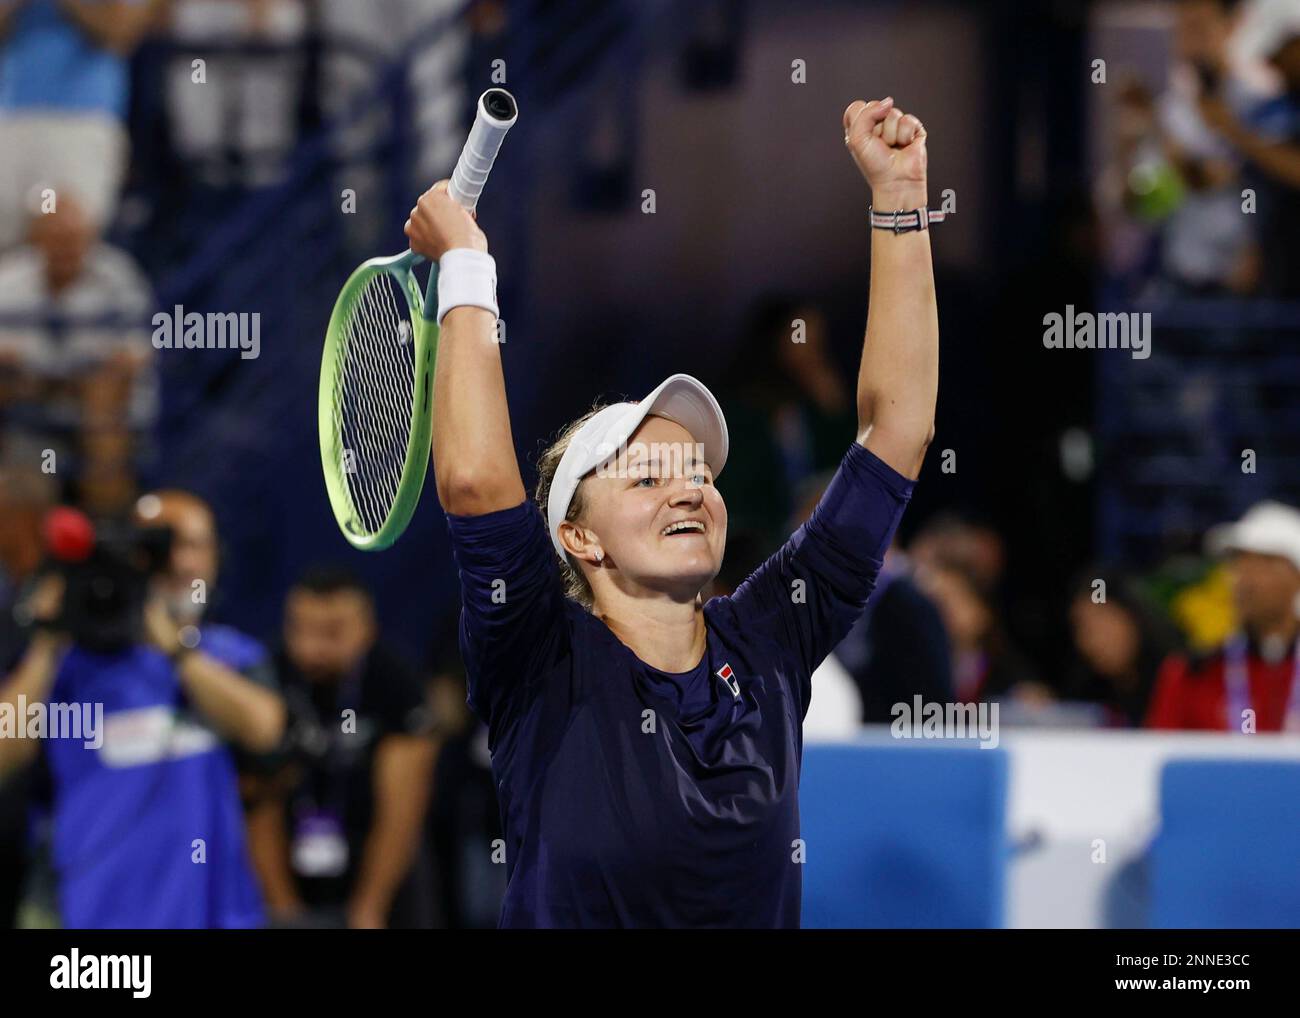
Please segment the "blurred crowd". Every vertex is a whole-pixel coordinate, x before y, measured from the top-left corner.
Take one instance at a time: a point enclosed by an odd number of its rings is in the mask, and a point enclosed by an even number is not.
[[[145,485],[162,394],[148,326],[159,272],[194,243],[193,222],[279,180],[306,130],[359,100],[404,37],[463,4],[429,0],[0,0],[0,715],[42,701],[103,703],[102,747],[90,752],[78,738],[0,738],[0,924],[93,926],[494,926],[506,872],[485,728],[467,711],[455,616],[435,622],[425,662],[409,663],[386,641],[371,590],[353,574],[327,565],[305,571],[284,594],[272,647],[220,623],[222,547],[215,512],[193,493]],[[1082,572],[1068,592],[1071,663],[1064,672],[1020,647],[1005,606],[1006,537],[978,516],[934,514],[891,551],[863,618],[817,673],[807,735],[833,737],[891,719],[897,702],[999,702],[1004,724],[1269,732],[1300,730],[1300,512],[1265,502],[1206,535],[1205,554],[1173,581],[1101,563]],[[1171,6],[1174,59],[1163,91],[1135,81],[1120,88],[1113,158],[1100,185],[1114,262],[1135,288],[1300,297],[1293,247],[1300,223],[1300,4],[1183,0]],[[810,514],[857,427],[852,378],[833,358],[825,315],[806,298],[771,295],[754,303],[719,395],[737,442],[721,485],[731,517],[727,557],[712,593],[728,594]],[[477,40],[502,31],[501,4],[478,3],[462,25],[414,63],[419,175],[430,180],[459,152],[466,90],[458,70]],[[354,120],[343,144],[363,148],[375,124]],[[1267,215],[1240,215],[1245,188]]]
[[[55,502],[56,491],[42,474],[0,473],[0,599],[3,603],[0,651],[8,664],[0,688],[0,711],[22,720],[33,703],[103,703],[99,745],[88,749],[81,733],[46,732],[40,740],[0,729],[0,911],[6,924],[100,926],[494,926],[505,870],[492,862],[499,830],[485,731],[469,713],[452,618],[435,635],[428,670],[416,669],[386,644],[367,587],[341,568],[311,568],[286,592],[279,644],[274,649],[210,618],[209,603],[220,604],[220,544],[215,517],[202,499],[178,489],[147,493],[136,501],[129,528],[117,531]]]
[[[449,19],[453,28],[422,49],[411,67],[413,169],[423,181],[448,170],[459,151],[466,112],[464,69],[473,41],[501,32],[500,5],[490,0],[468,6],[456,0],[198,0],[0,0],[0,400],[0,462],[31,463],[43,456],[45,470],[58,476],[78,503],[97,515],[126,513],[151,462],[150,432],[160,413],[158,372],[152,339],[153,314],[176,295],[154,291],[161,277],[195,252],[199,240],[237,204],[283,180],[299,143],[326,118],[342,117],[366,97],[401,50],[436,22]],[[373,118],[353,117],[339,137],[341,165],[380,131]],[[349,165],[348,183],[363,201],[381,173],[372,161]]]
[[[498,822],[484,732],[467,711],[452,619],[441,628],[423,670],[404,662],[381,638],[369,589],[344,571],[311,569],[285,594],[282,638],[273,649],[209,618],[210,602],[220,611],[219,544],[214,513],[197,495],[171,490],[144,493],[163,394],[151,333],[161,276],[195,251],[206,224],[285,178],[299,143],[326,118],[348,118],[339,163],[370,145],[383,125],[351,115],[401,52],[441,19],[451,23],[410,65],[412,167],[422,180],[442,175],[460,152],[466,114],[464,67],[474,42],[502,31],[502,4],[487,0],[34,0],[0,1],[0,711],[46,700],[102,702],[107,716],[98,755],[65,739],[26,740],[0,729],[0,923],[34,925],[494,925],[503,875],[490,856]],[[347,180],[357,191],[378,186],[379,167],[360,164]]]
[[[1300,510],[1264,501],[1241,518],[1204,534],[1203,555],[1178,567],[1142,574],[1103,562],[1084,568],[1065,593],[1072,640],[1063,672],[1018,647],[1006,606],[1004,537],[983,520],[947,510],[926,518],[907,541],[891,548],[864,616],[815,677],[813,705],[804,729],[810,737],[849,735],[862,723],[890,723],[893,706],[921,695],[927,702],[999,702],[1008,723],[1053,726],[1075,725],[1240,731],[1239,699],[1250,701],[1250,731],[1300,730],[1300,689],[1292,696],[1300,612]],[[721,485],[729,505],[728,551],[715,593],[729,593],[809,515],[824,490],[856,425],[848,376],[835,367],[828,349],[825,318],[813,304],[774,296],[756,304],[740,362],[728,373],[735,386],[721,397],[731,428],[746,438],[731,455]],[[1042,591],[1043,600],[1060,601],[1060,591]],[[1237,688],[1242,674],[1249,674],[1248,694]],[[776,492],[793,493],[785,503]]]
[[[1172,5],[1173,25],[1164,81],[1124,71],[1106,115],[1109,123],[1109,162],[1098,183],[1098,206],[1106,223],[1110,269],[1133,296],[1256,296],[1279,299],[1300,299],[1300,264],[1291,256],[1300,227],[1300,5],[1291,0],[1182,0]]]

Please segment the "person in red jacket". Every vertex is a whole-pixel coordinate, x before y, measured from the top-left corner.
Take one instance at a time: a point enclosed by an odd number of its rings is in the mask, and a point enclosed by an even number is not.
[[[1226,556],[1240,628],[1221,648],[1198,656],[1171,655],[1161,667],[1147,722],[1149,728],[1214,730],[1238,732],[1300,732],[1300,511],[1276,502],[1262,502],[1251,508],[1240,521],[1213,528],[1207,536],[1207,551]]]

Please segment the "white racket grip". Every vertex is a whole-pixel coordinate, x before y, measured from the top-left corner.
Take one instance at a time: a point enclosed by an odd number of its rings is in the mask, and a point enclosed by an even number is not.
[[[507,132],[517,119],[517,106],[513,97],[503,89],[487,89],[479,98],[475,121],[450,179],[448,190],[451,197],[468,211],[474,211],[492,166]]]

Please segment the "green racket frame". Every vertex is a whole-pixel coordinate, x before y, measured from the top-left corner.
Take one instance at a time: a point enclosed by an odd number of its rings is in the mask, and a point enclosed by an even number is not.
[[[401,255],[367,260],[350,275],[339,294],[331,314],[323,349],[318,396],[318,425],[322,467],[331,506],[341,531],[352,546],[365,551],[378,551],[391,546],[406,529],[418,503],[423,488],[431,453],[433,375],[440,329],[436,322],[437,298],[437,264],[432,264],[428,284],[423,293],[413,270],[426,259],[408,250]],[[392,276],[407,299],[413,332],[415,372],[409,434],[402,472],[389,514],[375,532],[367,530],[353,500],[343,462],[342,436],[335,426],[333,405],[336,380],[347,355],[347,331],[344,327],[350,305],[372,278],[382,273]]]

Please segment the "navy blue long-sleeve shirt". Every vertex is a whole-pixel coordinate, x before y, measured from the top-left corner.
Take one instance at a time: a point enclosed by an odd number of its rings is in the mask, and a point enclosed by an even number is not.
[[[447,516],[462,585],[461,648],[467,669],[470,705],[486,723],[506,842],[507,888],[501,927],[798,927],[803,860],[797,798],[802,748],[801,725],[811,699],[810,675],[860,615],[914,484],[855,442],[810,519],[730,596],[713,598],[704,607],[708,647],[699,667],[684,673],[667,673],[644,664],[598,619],[563,595],[560,571],[540,510],[531,502],[481,516]]]

